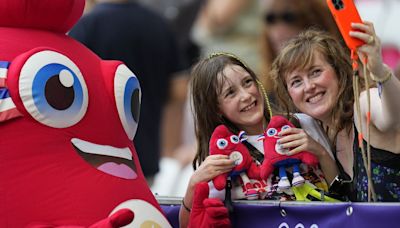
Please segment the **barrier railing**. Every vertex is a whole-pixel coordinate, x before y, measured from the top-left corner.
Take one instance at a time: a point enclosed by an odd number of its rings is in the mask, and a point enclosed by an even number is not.
[[[230,217],[233,227],[250,227],[254,228],[261,227],[292,228],[308,228],[337,227],[343,228],[350,227],[400,227],[400,203],[353,203],[349,202],[337,203],[311,202],[286,202],[259,200],[252,201],[246,200],[238,200],[234,202],[234,210]],[[157,197],[162,209],[173,227],[179,227],[178,217],[180,206],[181,198]]]

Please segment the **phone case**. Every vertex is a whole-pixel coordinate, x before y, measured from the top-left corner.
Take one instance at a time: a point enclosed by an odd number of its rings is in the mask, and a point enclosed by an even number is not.
[[[341,33],[344,40],[345,40],[346,44],[350,49],[355,50],[359,46],[364,44],[364,42],[356,38],[349,37],[349,32],[352,30],[351,26],[351,22],[362,23],[361,17],[360,17],[356,7],[353,0],[326,0],[328,6]]]

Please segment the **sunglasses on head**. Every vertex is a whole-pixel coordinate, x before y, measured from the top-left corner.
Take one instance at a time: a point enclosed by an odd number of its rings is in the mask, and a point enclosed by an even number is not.
[[[292,24],[297,20],[298,16],[297,14],[290,12],[283,12],[281,13],[267,13],[264,18],[265,22],[268,24],[274,24],[280,21],[288,24]]]

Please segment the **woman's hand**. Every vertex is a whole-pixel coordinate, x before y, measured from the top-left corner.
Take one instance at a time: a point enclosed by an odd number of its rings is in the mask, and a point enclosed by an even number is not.
[[[218,175],[231,171],[235,166],[235,161],[230,159],[227,155],[209,155],[197,169],[192,176],[190,183],[193,186],[198,183],[203,182],[208,182]]]
[[[361,40],[365,42],[365,44],[360,46],[357,50],[358,54],[361,59],[367,58],[367,69],[378,78],[385,76],[385,70],[383,64],[381,53],[381,41],[377,36],[374,28],[373,23],[365,21],[362,23],[352,23],[352,28],[358,31],[351,31],[350,36]]]
[[[314,154],[318,159],[322,170],[325,176],[326,182],[331,183],[333,179],[337,176],[338,172],[336,164],[334,159],[332,158],[324,147],[310,136],[302,129],[296,128],[290,128],[282,131],[278,134],[281,138],[278,141],[282,148],[290,148],[290,150],[287,154],[289,156],[303,151],[307,151]]]
[[[289,156],[303,151],[307,151],[312,153],[318,157],[320,157],[326,154],[326,150],[323,148],[321,144],[317,142],[302,129],[298,128],[289,128],[284,130],[283,130],[278,134],[281,138],[276,142],[284,149],[290,149],[290,151],[286,154],[289,155]]]

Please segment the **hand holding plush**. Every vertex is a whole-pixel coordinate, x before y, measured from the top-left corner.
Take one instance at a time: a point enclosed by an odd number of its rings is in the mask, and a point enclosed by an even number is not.
[[[221,190],[225,188],[227,178],[230,176],[233,178],[240,177],[243,183],[245,190],[245,196],[249,199],[253,199],[258,198],[258,192],[250,182],[249,177],[255,179],[259,179],[259,169],[253,160],[246,146],[241,143],[241,135],[244,134],[235,135],[229,131],[227,127],[223,125],[219,125],[214,131],[211,137],[209,147],[210,155],[219,154],[228,155],[230,159],[235,160],[236,165],[230,173],[224,173],[214,178],[213,182],[216,189]]]
[[[296,186],[300,185],[304,183],[304,178],[300,176],[300,171],[298,165],[301,163],[314,166],[318,164],[318,160],[316,156],[309,152],[305,151],[300,152],[292,155],[287,155],[290,149],[284,149],[276,142],[279,138],[278,133],[283,130],[295,127],[289,120],[282,116],[273,116],[265,132],[264,137],[264,161],[261,167],[261,177],[266,181],[275,168],[279,168],[280,181],[277,186],[282,189],[286,189],[290,187],[290,184],[287,178],[286,173],[286,167],[293,167],[293,176],[292,185]]]

